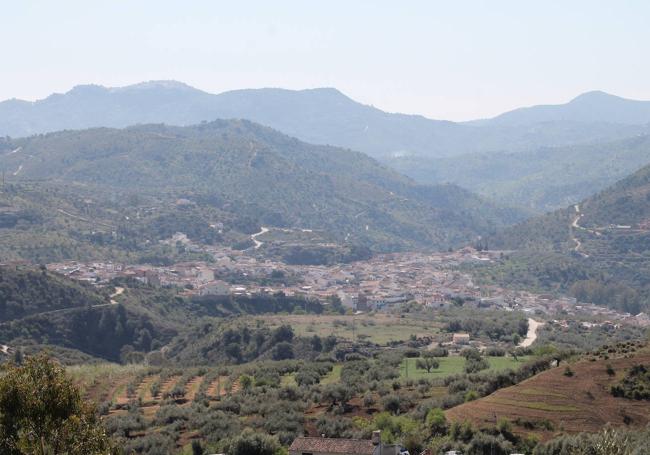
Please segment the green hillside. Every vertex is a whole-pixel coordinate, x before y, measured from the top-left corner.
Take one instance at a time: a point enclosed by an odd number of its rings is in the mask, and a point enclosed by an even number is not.
[[[488,279],[550,290],[568,291],[583,301],[606,305],[634,313],[650,310],[650,196],[650,166],[646,166],[637,172],[596,195],[574,206],[532,219],[507,229],[492,238],[491,247],[516,251],[504,258],[498,268],[489,271],[484,270],[480,273]]]
[[[429,183],[452,182],[474,191],[487,198],[502,203],[525,208],[538,213],[557,209],[577,202],[594,194],[642,167],[650,163],[650,136],[645,134],[611,142],[599,142],[553,148],[543,148],[515,153],[507,152],[472,154],[449,158],[429,159],[414,157],[396,158],[388,162],[394,168],[420,181]]]
[[[173,127],[158,125],[134,127],[121,130],[104,128],[80,131],[67,131],[11,141],[5,150],[12,149],[0,157],[0,167],[6,170],[11,182],[43,181],[47,184],[76,184],[80,194],[92,191],[115,205],[124,204],[124,197],[158,199],[167,207],[182,200],[186,206],[215,210],[227,217],[249,221],[241,231],[252,234],[259,225],[306,228],[325,231],[337,242],[364,245],[383,251],[417,247],[446,248],[459,245],[478,235],[485,234],[522,217],[516,211],[500,209],[453,185],[422,186],[386,168],[362,154],[326,146],[309,145],[264,127],[245,121],[217,121],[190,127]],[[119,224],[129,226],[135,222],[122,219]]]

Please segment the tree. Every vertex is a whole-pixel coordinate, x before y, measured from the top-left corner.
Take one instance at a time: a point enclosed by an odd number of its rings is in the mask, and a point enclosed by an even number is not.
[[[279,342],[273,349],[272,356],[274,360],[281,360],[292,359],[294,356],[293,347],[290,343],[286,342]]]
[[[247,428],[242,434],[232,439],[227,446],[226,454],[235,455],[273,455],[280,450],[280,443],[274,438],[265,434],[257,433]]]
[[[427,413],[426,420],[426,425],[430,430],[432,436],[442,436],[446,434],[447,430],[447,421],[444,413],[441,408],[433,408]]]
[[[464,368],[465,373],[470,374],[485,370],[490,368],[488,361],[481,357],[477,359],[471,358],[467,359]]]
[[[429,373],[430,373],[432,369],[436,369],[440,366],[438,360],[432,357],[423,357],[425,358],[421,358],[417,359],[416,363],[416,367],[420,369],[426,369],[428,374]]]
[[[314,335],[311,340],[311,345],[313,350],[317,352],[321,352],[323,348],[322,342],[321,338],[317,335]]]
[[[343,407],[345,407],[347,403],[354,395],[354,391],[349,387],[345,386],[341,384],[330,384],[324,388],[322,395],[324,401],[330,401],[332,404],[332,406],[339,404]]]
[[[293,340],[294,334],[293,330],[291,326],[286,324],[281,326],[274,330],[272,337],[272,343],[276,344],[282,342],[290,342]]]
[[[239,380],[241,387],[244,391],[248,391],[252,388],[254,384],[253,379],[251,376],[244,374],[240,376]]]
[[[22,366],[12,365],[8,367],[5,375],[0,378],[0,453],[11,455],[27,454],[31,455],[62,454],[105,454],[111,451],[110,442],[92,408],[83,402],[79,391],[65,373],[63,368],[42,355],[27,358]]]

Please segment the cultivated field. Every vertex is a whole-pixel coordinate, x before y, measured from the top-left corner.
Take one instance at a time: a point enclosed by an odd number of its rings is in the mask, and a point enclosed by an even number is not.
[[[650,351],[644,349],[636,353],[608,359],[589,359],[570,364],[571,375],[566,374],[566,363],[522,382],[517,385],[500,390],[486,397],[451,409],[446,412],[448,418],[457,421],[468,420],[479,426],[493,425],[498,419],[505,418],[511,421],[518,432],[536,434],[543,439],[547,439],[557,432],[562,431],[573,433],[582,431],[593,432],[601,430],[605,424],[643,426],[650,422],[650,407],[647,401],[616,398],[611,395],[610,388],[624,376],[627,369],[636,364],[648,365],[650,361]],[[608,374],[606,365],[611,365],[614,375]]]

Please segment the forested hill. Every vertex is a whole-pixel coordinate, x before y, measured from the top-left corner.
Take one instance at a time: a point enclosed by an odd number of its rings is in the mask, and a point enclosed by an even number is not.
[[[0,323],[29,316],[35,314],[65,309],[99,305],[109,303],[108,295],[103,295],[94,287],[69,280],[49,272],[44,269],[40,270],[16,268],[9,266],[0,266]]]
[[[472,191],[501,203],[530,209],[540,214],[576,203],[604,189],[650,163],[650,135],[646,133],[619,140],[550,148],[546,147],[528,151],[473,154],[437,159],[404,157],[390,161],[392,167],[411,176],[419,181],[433,184],[443,182],[454,182]]]
[[[370,246],[382,251],[416,247],[443,248],[457,245],[516,220],[520,214],[492,206],[471,193],[452,185],[422,186],[386,168],[363,154],[333,147],[311,145],[248,121],[221,120],[189,127],[150,125],[118,129],[103,128],[78,131],[65,131],[10,141],[4,144],[5,153],[0,156],[0,167],[5,170],[11,181],[39,179],[101,187],[108,196],[113,191],[176,197],[181,194],[195,204],[206,204],[274,226],[308,228],[330,232],[337,240]]]
[[[490,247],[517,250],[491,272],[492,279],[504,281],[515,285],[526,283],[549,289],[558,289],[570,292],[584,302],[591,302],[611,306],[633,313],[650,310],[650,202],[650,166],[646,166],[637,172],[594,196],[574,206],[532,219],[507,229],[492,238]]]
[[[608,242],[618,242],[624,237],[643,239],[650,229],[650,166],[646,166],[628,177],[618,182],[597,194],[584,200],[576,205],[531,219],[507,229],[495,238],[495,246],[510,249],[533,249],[538,250],[575,251],[576,243],[572,240],[575,236],[580,240],[597,241],[601,244]],[[645,242],[637,245],[640,254],[648,249]],[[633,250],[636,245],[630,244],[628,249]]]
[[[67,129],[81,129],[95,127],[124,127],[135,124],[158,123],[186,125],[226,118],[249,119],[311,143],[329,144],[358,150],[378,158],[403,156],[442,157],[471,153],[497,151],[515,151],[543,146],[557,146],[589,141],[627,137],[637,133],[644,113],[637,114],[637,102],[620,106],[615,103],[587,103],[591,108],[593,121],[582,121],[582,117],[574,115],[539,116],[526,114],[526,118],[541,118],[538,123],[505,120],[498,118],[494,121],[462,123],[429,119],[421,116],[385,112],[377,108],[359,103],[333,88],[322,88],[305,90],[263,89],[236,90],[219,94],[210,94],[175,81],[153,81],[120,88],[110,88],[93,85],[78,86],[63,94],[55,94],[35,102],[9,100],[0,103],[0,136],[24,136]],[[516,111],[503,116],[507,119],[523,115]],[[419,168],[415,165],[411,170],[416,174]],[[585,95],[587,102],[593,97]],[[540,106],[545,113],[547,106]]]

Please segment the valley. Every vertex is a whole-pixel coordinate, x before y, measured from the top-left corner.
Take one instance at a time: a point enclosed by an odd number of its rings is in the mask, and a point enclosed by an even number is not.
[[[0,103],[0,131],[40,134],[0,138],[0,168],[5,170],[0,195],[0,366],[10,375],[29,367],[57,368],[96,410],[99,431],[127,454],[216,453],[247,455],[237,447],[260,443],[269,447],[256,455],[281,455],[302,436],[332,440],[369,439],[377,429],[384,444],[396,444],[413,454],[459,450],[478,455],[488,446],[504,453],[528,453],[598,436],[606,423],[616,435],[643,434],[649,418],[645,389],[650,306],[649,259],[648,104],[591,92],[564,104],[517,110],[488,120],[448,122],[385,112],[355,102],[333,88],[298,91],[267,89],[208,94],[177,83],[154,82],[118,89],[85,86],[35,103],[8,123],[2,113],[17,103]],[[116,99],[129,111],[111,118]],[[80,115],[51,118],[58,110]]]

